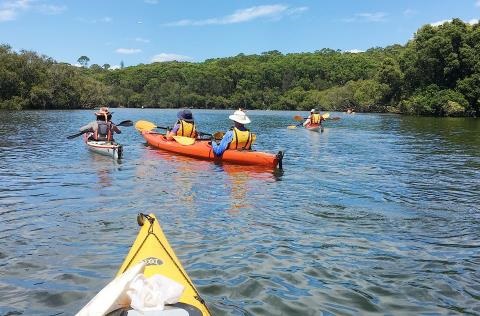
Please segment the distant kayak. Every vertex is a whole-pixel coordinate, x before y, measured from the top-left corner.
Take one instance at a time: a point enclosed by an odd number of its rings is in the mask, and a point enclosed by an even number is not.
[[[93,134],[89,133],[84,133],[84,140],[89,150],[96,153],[106,156],[112,157],[114,159],[121,159],[123,155],[123,146],[113,141],[100,141],[90,140],[89,137]]]
[[[114,315],[143,315],[127,306],[121,306],[129,300],[125,298],[125,289],[130,288],[135,276],[142,273],[146,279],[156,275],[166,278],[183,286],[183,292],[179,296],[178,302],[171,304],[165,304],[164,310],[149,311],[146,315],[183,315],[202,316],[211,315],[206,305],[176,255],[163,232],[155,215],[138,214],[137,221],[141,228],[129,252],[119,270],[115,279],[97,294],[77,315],[95,315],[106,314],[113,311]],[[152,295],[160,296],[167,293],[156,292]],[[149,294],[145,299],[153,299]]]
[[[142,134],[145,139],[150,146],[167,151],[182,155],[200,159],[244,165],[254,165],[265,166],[275,168],[282,168],[283,153],[281,151],[276,154],[269,153],[252,150],[227,150],[219,157],[214,155],[211,144],[209,144],[209,140],[197,140],[191,145],[183,145],[174,140],[167,140],[164,134],[156,133],[158,132],[143,131]]]

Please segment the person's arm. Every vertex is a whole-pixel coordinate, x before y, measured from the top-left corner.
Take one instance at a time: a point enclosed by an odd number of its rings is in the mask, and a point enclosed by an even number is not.
[[[175,125],[171,131],[167,131],[166,136],[167,140],[172,140],[174,135],[175,137],[180,126],[181,125],[177,123],[176,125],[175,123]]]
[[[213,140],[212,145],[212,147],[213,151],[216,156],[221,156],[227,148],[230,143],[233,139],[233,132],[231,131],[227,131],[221,141],[220,144],[217,145]]]
[[[115,133],[120,134],[121,132],[121,131],[116,125],[112,123],[111,125],[112,129]]]
[[[93,132],[95,130],[96,122],[91,122],[86,125],[81,127],[80,127],[79,131],[82,132]]]
[[[305,126],[309,124],[310,124],[310,122],[311,116],[308,116],[306,120],[303,124],[303,126]]]

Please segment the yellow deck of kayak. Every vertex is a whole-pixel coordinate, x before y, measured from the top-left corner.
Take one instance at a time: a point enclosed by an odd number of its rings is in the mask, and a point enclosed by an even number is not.
[[[145,218],[144,223],[139,232],[137,237],[120,269],[117,274],[118,277],[129,268],[142,261],[146,262],[147,265],[144,272],[145,276],[149,277],[156,274],[161,274],[183,285],[185,289],[179,301],[181,303],[191,305],[199,309],[202,315],[210,315],[209,311],[181,264],[167,240],[155,216],[151,213],[149,216],[154,220],[152,224]]]

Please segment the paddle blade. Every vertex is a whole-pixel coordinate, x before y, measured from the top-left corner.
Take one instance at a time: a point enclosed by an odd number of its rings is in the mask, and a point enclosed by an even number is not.
[[[179,144],[187,146],[189,145],[193,145],[195,142],[196,141],[195,138],[188,137],[182,136],[173,136],[173,139],[179,143]]]
[[[133,122],[130,120],[126,120],[124,121],[119,122],[121,123],[115,124],[118,126],[128,127],[133,126]]]
[[[298,127],[295,125],[291,125],[287,126],[287,129],[295,129]]]
[[[140,120],[135,123],[135,128],[140,132],[146,131],[150,131],[156,128],[156,126],[154,123],[146,121]]]
[[[292,118],[296,121],[302,121],[305,119],[301,116],[297,115]]]
[[[330,113],[325,113],[321,115],[324,119],[328,119],[330,117]]]

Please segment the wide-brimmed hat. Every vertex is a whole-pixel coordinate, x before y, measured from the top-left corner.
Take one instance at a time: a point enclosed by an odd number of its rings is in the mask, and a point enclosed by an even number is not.
[[[187,109],[183,110],[182,110],[177,113],[177,118],[181,120],[183,120],[187,122],[192,122],[194,121],[193,116],[191,111]]]
[[[245,113],[241,110],[238,110],[233,113],[235,114],[230,115],[229,118],[230,119],[241,124],[247,124],[251,122],[250,120]]]
[[[113,112],[110,112],[108,108],[109,107],[101,107],[96,113],[95,111],[95,115],[100,116],[100,115],[104,116],[102,115],[108,115],[106,116],[113,114]]]
[[[312,108],[310,112],[313,113],[318,113],[318,110],[314,108],[313,110]]]

